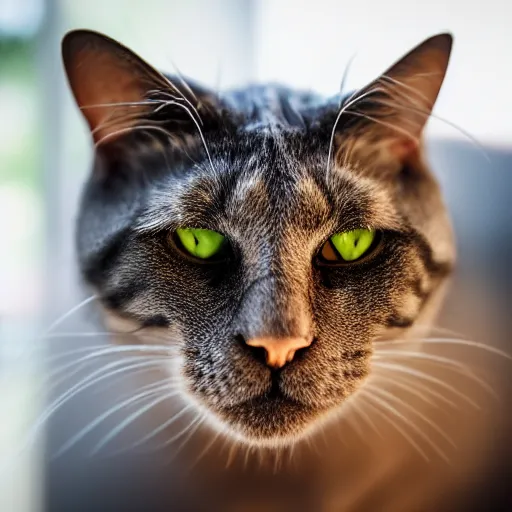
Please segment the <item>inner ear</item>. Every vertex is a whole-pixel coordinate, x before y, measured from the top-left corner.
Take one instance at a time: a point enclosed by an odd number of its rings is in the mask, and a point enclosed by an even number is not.
[[[389,142],[388,150],[391,154],[395,160],[397,160],[403,164],[401,165],[407,165],[412,162],[417,160],[419,149],[419,145],[417,141],[407,137],[398,137],[394,138],[391,138]]]
[[[77,103],[87,122],[96,143],[122,135],[143,116],[155,108],[148,96],[148,91],[169,89],[169,83],[167,79],[130,50],[119,43],[99,33],[83,30],[69,32],[64,38],[62,44],[63,60],[69,83]]]
[[[347,99],[341,107],[348,121],[344,125],[356,129],[357,133],[375,143],[376,140],[388,152],[390,157],[404,163],[418,151],[422,132],[434,106],[446,73],[452,46],[452,36],[448,34],[441,34],[428,39],[417,46],[370,84]]]

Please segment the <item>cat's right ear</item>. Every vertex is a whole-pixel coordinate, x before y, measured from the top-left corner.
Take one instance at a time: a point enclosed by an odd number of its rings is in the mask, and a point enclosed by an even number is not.
[[[76,101],[86,120],[96,143],[114,138],[132,126],[152,108],[146,97],[147,89],[166,86],[164,77],[128,49],[117,42],[101,34],[86,30],[77,30],[67,33],[62,42],[62,53],[64,65],[70,86]]]
[[[62,42],[62,53],[65,70],[75,99],[89,126],[96,145],[104,144],[115,140],[136,126],[148,125],[152,115],[156,112],[164,113],[171,124],[175,122],[176,128],[183,131],[194,129],[194,116],[197,112],[197,106],[191,102],[200,103],[204,112],[208,104],[208,100],[195,93],[188,87],[179,87],[133,52],[118,42],[102,34],[87,30],[75,30],[67,33]]]

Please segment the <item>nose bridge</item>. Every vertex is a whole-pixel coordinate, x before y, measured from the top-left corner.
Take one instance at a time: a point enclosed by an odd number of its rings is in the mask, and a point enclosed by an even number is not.
[[[285,338],[308,337],[311,330],[311,319],[307,289],[303,289],[307,284],[299,287],[296,283],[285,278],[284,274],[272,272],[254,281],[246,292],[241,305],[238,316],[241,332],[246,339],[255,338]]]
[[[300,287],[285,279],[283,275],[271,274],[257,280],[251,285],[244,298],[239,313],[238,334],[242,335],[243,339],[248,346],[264,349],[267,366],[274,368],[280,368],[291,361],[298,350],[308,347],[312,343],[311,326],[311,318],[307,296],[307,292]]]

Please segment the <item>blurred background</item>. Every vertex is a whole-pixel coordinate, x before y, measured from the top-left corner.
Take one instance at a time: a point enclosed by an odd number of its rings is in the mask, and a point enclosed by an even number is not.
[[[252,81],[277,81],[331,95],[337,92],[347,63],[353,58],[346,88],[361,87],[424,38],[447,29],[455,35],[455,45],[447,77],[434,112],[442,119],[431,119],[427,129],[430,157],[441,182],[453,216],[461,261],[442,321],[472,338],[512,350],[510,308],[512,285],[512,170],[512,58],[511,6],[502,0],[452,0],[440,1],[370,0],[363,2],[316,0],[90,0],[81,3],[70,0],[0,0],[0,414],[0,459],[9,458],[40,409],[44,399],[38,378],[40,345],[36,341],[46,327],[84,298],[74,264],[73,225],[80,187],[88,173],[92,155],[90,137],[66,86],[60,60],[60,40],[66,31],[77,27],[99,30],[124,43],[160,69],[175,70],[215,88],[226,88]],[[42,439],[17,460],[16,467],[0,480],[0,511],[19,512],[42,510],[45,492],[56,492],[50,481],[53,470],[47,471]],[[496,453],[511,453],[501,434],[511,425],[506,414],[494,428]],[[54,438],[59,438],[66,421],[53,423]],[[496,472],[500,475],[501,458],[496,455]]]

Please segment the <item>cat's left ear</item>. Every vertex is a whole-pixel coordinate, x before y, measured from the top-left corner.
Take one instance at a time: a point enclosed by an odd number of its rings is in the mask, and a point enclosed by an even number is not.
[[[348,125],[358,129],[372,140],[384,145],[391,158],[404,162],[417,152],[422,132],[434,106],[445,76],[451,51],[453,38],[450,34],[445,33],[431,37],[413,49],[368,86],[358,92],[351,98],[346,99],[342,106],[349,120]]]

